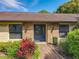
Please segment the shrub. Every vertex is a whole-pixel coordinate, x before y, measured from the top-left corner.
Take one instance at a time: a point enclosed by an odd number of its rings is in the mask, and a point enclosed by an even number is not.
[[[19,50],[17,52],[17,56],[22,57],[24,57],[28,59],[29,58],[32,56],[35,50],[35,45],[33,41],[28,39],[23,39],[20,44]]]
[[[35,45],[35,49],[34,54],[33,53],[32,59],[39,59],[40,54],[40,50],[38,46],[39,45]]]
[[[8,56],[9,57],[13,58],[14,56],[15,59],[19,59],[20,56],[22,58],[20,59],[24,59],[25,55],[26,54],[28,56],[26,53],[30,53],[32,58],[33,59],[39,59],[40,51],[38,45],[35,45],[33,41],[29,40],[25,39],[27,40],[23,40],[20,42],[21,41],[8,42],[0,42],[0,50],[1,52],[5,52]],[[17,55],[18,55],[18,56],[17,57]]]
[[[72,30],[79,29],[79,20],[72,29]]]
[[[64,50],[67,54],[69,54],[73,56],[73,59],[79,59],[79,29],[72,31],[68,33],[66,40],[63,44],[62,46]]]
[[[15,41],[17,42],[11,42],[7,48],[6,49],[6,53],[7,55],[12,57],[16,57],[16,52],[18,51],[19,47],[19,41]]]
[[[5,52],[5,54],[6,54],[10,57],[16,57],[16,53],[18,49],[19,45],[19,41],[15,41],[13,42],[0,42],[0,50],[1,52]]]
[[[6,48],[8,47],[10,43],[6,42],[0,42],[0,51],[2,52],[6,52]]]
[[[57,42],[58,38],[57,37],[53,37],[53,44],[56,45],[57,45],[57,44],[58,40]]]

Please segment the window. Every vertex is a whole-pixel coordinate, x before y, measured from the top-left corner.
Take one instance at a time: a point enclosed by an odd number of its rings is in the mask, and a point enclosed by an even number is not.
[[[59,25],[59,36],[62,37],[66,37],[66,36],[69,31],[69,25]]]
[[[20,24],[11,24],[10,23],[9,28],[10,39],[21,39],[22,37],[22,25]]]

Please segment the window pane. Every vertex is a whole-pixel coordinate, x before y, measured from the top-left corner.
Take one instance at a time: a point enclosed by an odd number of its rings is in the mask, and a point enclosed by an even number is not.
[[[10,39],[21,39],[22,37],[22,25],[20,24],[10,24],[9,27]]]
[[[10,33],[11,32],[15,32],[16,28],[14,25],[10,25],[9,28]]]
[[[62,37],[64,37],[68,34],[64,32],[63,32],[59,34],[61,38]]]
[[[20,24],[10,24],[9,28],[10,27],[9,31],[10,29],[10,32],[21,32],[22,30],[22,25]]]
[[[16,30],[17,32],[21,32],[22,30],[22,25],[16,25]]]
[[[10,33],[10,39],[21,39],[22,37],[21,33]]]
[[[69,31],[69,25],[59,25],[59,33],[60,37],[65,37]]]

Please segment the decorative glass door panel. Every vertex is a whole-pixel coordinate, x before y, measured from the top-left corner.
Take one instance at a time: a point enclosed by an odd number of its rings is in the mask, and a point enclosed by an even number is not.
[[[45,24],[35,24],[34,27],[34,40],[40,42],[38,41],[42,42],[46,41],[46,28]]]

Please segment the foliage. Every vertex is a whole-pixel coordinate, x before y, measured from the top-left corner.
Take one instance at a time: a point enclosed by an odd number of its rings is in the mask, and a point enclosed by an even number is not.
[[[35,45],[33,41],[28,39],[23,39],[20,44],[19,49],[17,52],[17,56],[21,57],[25,57],[26,58],[27,56],[27,59],[32,56],[35,50]]]
[[[6,48],[10,46],[8,45],[12,42],[0,42],[0,51],[2,52],[6,52]]]
[[[57,42],[58,38],[57,37],[53,37],[53,44],[56,45],[57,45]]]
[[[7,56],[0,56],[0,59],[13,59]]]
[[[40,11],[38,12],[40,13],[50,13],[46,10],[42,10]]]
[[[0,51],[2,52],[6,52],[8,48],[8,47],[19,46],[19,41],[15,41],[13,42],[0,42]]]
[[[79,13],[79,0],[70,0],[70,1],[65,3],[58,8],[56,12],[57,13]]]
[[[16,53],[18,49],[19,45],[19,41],[15,41],[13,42],[0,42],[0,50],[1,52],[5,52],[5,54],[6,54],[10,57],[16,57]]]
[[[32,57],[32,59],[39,59],[40,53],[40,51],[38,45],[35,45],[35,49],[34,53]]]
[[[21,42],[20,41],[14,41],[14,42],[0,42],[0,50],[1,52],[5,52],[6,55],[8,56],[6,58],[12,58],[15,57],[16,59],[19,59],[19,57],[16,55],[18,50],[18,54],[20,56],[21,54],[20,54],[21,52],[24,54],[26,53],[23,53],[24,51],[22,52],[22,48],[24,50],[27,52],[28,51],[29,52],[30,49],[30,52],[32,53],[32,59],[39,59],[40,51],[38,45],[35,45],[34,42],[31,41],[31,40],[22,40]],[[0,57],[1,59],[6,57]],[[25,59],[22,57],[22,59]],[[20,50],[21,49],[21,51]],[[20,46],[19,46],[20,45]],[[26,49],[26,50],[25,50]]]
[[[66,40],[63,44],[62,46],[64,50],[67,54],[69,54],[73,56],[73,59],[79,59],[79,29],[76,29],[76,30],[69,32],[67,36]]]
[[[6,49],[6,51],[7,55],[12,57],[16,57],[16,52],[18,51],[19,47],[19,42],[17,41],[18,42],[13,42],[9,44],[9,45]]]
[[[77,23],[76,23],[72,30],[79,29],[79,22]]]

